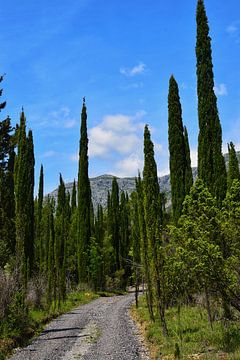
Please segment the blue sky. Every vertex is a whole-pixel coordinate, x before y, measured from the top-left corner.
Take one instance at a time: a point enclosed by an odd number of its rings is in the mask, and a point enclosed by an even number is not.
[[[135,176],[142,167],[142,149],[143,127],[146,123],[150,125],[154,142],[159,175],[168,173],[167,108],[168,82],[173,73],[179,85],[183,114],[183,120],[188,129],[193,165],[196,165],[198,128],[196,90],[195,47],[196,29],[195,20],[196,0],[150,0],[74,0],[68,1],[44,0],[40,2],[28,0],[1,2],[0,11],[1,24],[0,39],[0,73],[5,73],[3,98],[7,100],[7,106],[0,116],[10,115],[14,124],[19,121],[20,107],[24,106],[28,128],[33,129],[36,164],[36,184],[38,180],[40,164],[44,165],[45,181],[45,193],[57,187],[60,171],[67,182],[77,177],[80,116],[83,95],[87,101],[90,164],[89,171],[91,176],[109,173],[119,176]],[[240,150],[240,64],[240,5],[238,0],[221,1],[217,0],[205,0],[212,42],[215,81],[219,112],[223,130],[223,150],[226,151],[227,142],[233,141]]]

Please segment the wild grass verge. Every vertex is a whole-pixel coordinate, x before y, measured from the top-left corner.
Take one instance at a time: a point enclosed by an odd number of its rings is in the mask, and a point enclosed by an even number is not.
[[[132,307],[132,313],[133,317],[136,321],[148,347],[153,360],[182,359],[228,359],[235,360],[240,359],[240,321],[236,320],[223,323],[221,319],[214,321],[212,330],[209,324],[206,310],[202,307],[198,306],[185,306],[181,308],[180,315],[176,307],[171,308],[166,311],[166,316],[169,333],[169,337],[163,337],[159,321],[152,323],[150,320],[146,303],[145,296],[141,296],[139,302],[139,306],[137,310],[135,306]]]
[[[17,296],[10,308],[8,316],[0,323],[0,360],[4,360],[6,356],[10,354],[13,349],[17,347],[26,345],[32,337],[40,333],[46,323],[60,315],[69,311],[75,307],[85,304],[101,296],[91,291],[75,291],[68,294],[66,301],[61,303],[59,307],[56,307],[53,303],[50,308],[33,308],[25,309],[21,308],[20,303]]]

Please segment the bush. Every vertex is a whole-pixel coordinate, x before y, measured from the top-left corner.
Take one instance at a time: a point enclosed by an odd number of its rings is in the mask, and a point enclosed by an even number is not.
[[[13,296],[17,289],[17,284],[15,279],[14,281],[14,276],[5,273],[3,269],[0,268],[0,290],[1,288],[0,295],[0,321],[5,318],[6,315],[8,311],[9,304],[11,304]]]

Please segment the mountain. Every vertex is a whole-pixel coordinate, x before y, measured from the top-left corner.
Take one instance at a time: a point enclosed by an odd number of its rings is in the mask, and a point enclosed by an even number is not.
[[[90,178],[90,182],[92,194],[92,198],[94,209],[96,209],[98,204],[101,204],[105,209],[107,205],[107,199],[108,191],[111,191],[112,185],[112,180],[114,176],[110,175],[102,175],[94,178]],[[120,192],[125,191],[130,195],[135,189],[135,177],[118,178],[117,176],[117,180],[119,187]],[[159,178],[159,181],[161,192],[164,192],[167,200],[166,207],[170,206],[170,175],[166,175]],[[65,184],[67,192],[68,190],[71,195],[72,192],[73,182]],[[50,196],[54,197],[57,201],[57,189],[50,193]],[[197,169],[193,168],[194,177],[196,177],[196,173]]]
[[[112,184],[112,180],[114,176],[110,175],[102,175],[97,177],[90,179],[91,188],[92,192],[92,197],[94,209],[96,209],[98,204],[101,204],[105,209],[107,205],[107,199],[108,191],[111,191]],[[130,195],[135,189],[135,177],[118,178],[117,176],[117,180],[119,187],[120,192],[125,191]],[[167,201],[166,208],[169,208],[171,204],[171,197],[170,178],[169,174],[159,178],[159,182],[161,191],[165,193]],[[72,192],[73,182],[66,184],[66,191]],[[53,196],[57,201],[57,189],[50,193],[50,196]],[[197,176],[197,167],[192,168],[194,180]],[[224,156],[227,169],[228,165],[229,158],[228,154],[225,154]],[[237,154],[237,156],[240,164],[240,150]]]

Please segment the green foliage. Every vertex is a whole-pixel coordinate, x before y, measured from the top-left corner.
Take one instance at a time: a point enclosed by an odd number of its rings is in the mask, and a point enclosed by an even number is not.
[[[153,144],[151,140],[150,132],[147,126],[145,126],[144,135],[144,158],[143,181],[143,195],[144,215],[145,219],[147,240],[148,242],[147,249],[150,262],[150,277],[152,277],[154,282],[158,314],[161,321],[163,334],[167,336],[167,327],[165,319],[165,297],[164,290],[165,286],[164,279],[164,260],[162,248],[162,227],[163,219],[161,197],[157,173],[157,168],[154,156]]]
[[[228,168],[227,179],[227,183],[228,191],[230,190],[234,179],[240,180],[240,175],[238,159],[236,153],[234,145],[231,141],[229,145],[228,143],[228,149],[229,159]]]
[[[77,199],[76,187],[76,183],[74,178],[73,188],[72,191],[71,204],[71,208],[72,212],[74,211],[77,206],[77,202],[76,197]]]
[[[90,248],[89,253],[89,266],[88,270],[90,281],[93,285],[95,291],[101,288],[102,264],[102,259],[101,250],[99,244],[94,238],[91,238]]]
[[[207,284],[208,286],[211,282],[210,277],[218,270],[219,258],[221,258],[221,253],[219,247],[214,242],[217,234],[216,229],[216,209],[214,200],[209,192],[204,186],[202,180],[198,179],[190,191],[190,195],[186,197],[183,207],[183,213],[179,221],[179,228],[172,227],[170,232],[171,236],[174,240],[174,255],[171,259],[172,271],[174,271],[173,280],[175,275],[177,280],[181,274],[183,277],[176,282],[178,294],[184,293],[184,291],[195,291]],[[193,282],[196,285],[193,287]]]
[[[148,242],[146,230],[146,223],[144,213],[144,202],[143,183],[139,175],[136,181],[137,198],[138,212],[138,219],[134,220],[139,222],[141,249],[141,258],[143,266],[145,279],[147,286],[146,296],[148,307],[149,313],[152,320],[154,320],[153,307],[153,280],[151,276],[150,267],[150,259],[148,247]]]
[[[31,323],[31,321],[28,315],[27,310],[24,304],[23,303],[22,298],[24,295],[20,292],[16,292],[8,308],[7,315],[1,323],[0,328],[0,333],[2,338],[6,338],[10,337],[19,338],[24,335],[26,335],[26,333]]]
[[[80,282],[87,282],[87,270],[89,262],[88,252],[90,243],[91,231],[91,192],[90,183],[88,175],[88,148],[87,125],[87,111],[84,98],[81,116],[81,135],[80,140],[79,159],[78,182],[78,273]]]
[[[4,266],[12,255],[14,254],[15,248],[15,224],[14,219],[15,215],[14,192],[14,166],[15,154],[14,149],[15,145],[15,141],[13,132],[14,130],[11,125],[11,121],[9,117],[4,120],[0,121],[0,244],[0,266]],[[6,101],[0,104],[0,111],[4,109],[6,105]],[[0,83],[4,80],[2,75],[0,78]],[[0,97],[2,94],[2,88],[0,91]]]
[[[60,184],[58,188],[58,201],[56,210],[55,227],[55,256],[56,282],[57,294],[58,306],[60,306],[60,302],[66,300],[66,272],[67,250],[67,244],[69,231],[68,227],[69,221],[68,215],[69,199],[66,195],[65,189],[65,185],[62,178],[60,173]]]
[[[193,178],[191,164],[190,149],[189,147],[188,134],[186,126],[184,126],[184,134],[185,152],[185,195],[188,195],[193,184]]]
[[[186,161],[185,140],[182,119],[182,112],[180,100],[179,95],[179,91],[177,83],[172,75],[169,82],[168,107],[168,136],[170,159],[169,157],[170,167],[170,179],[171,187],[172,209],[174,222],[177,223],[182,211],[182,206],[185,195],[185,187],[186,165]]]
[[[181,358],[185,359],[190,358],[217,359],[221,358],[228,359],[238,359],[240,351],[239,320],[233,321],[228,327],[224,327],[220,321],[215,321],[213,325],[213,331],[211,330],[208,321],[207,311],[200,306],[183,306],[181,310],[182,343],[179,336],[179,332],[177,319],[178,307],[173,307],[166,310],[166,317],[168,325],[169,335],[167,338],[163,337],[161,331],[159,322],[151,322],[149,316],[148,309],[144,297],[139,298],[139,306],[137,310],[134,309],[134,314],[143,329],[151,352],[152,358],[167,357],[172,358],[178,346]]]
[[[31,130],[29,133],[27,138],[26,133],[26,120],[23,110],[20,119],[20,126],[17,133],[18,135],[18,151],[14,171],[15,175],[14,182],[16,218],[15,222],[16,226],[16,266],[18,277],[18,282],[26,285],[27,277],[31,275],[33,263],[33,252],[34,230],[34,204],[33,199],[34,177],[34,164],[33,143]]]
[[[203,181],[210,191],[212,195],[216,197],[219,203],[225,198],[226,192],[226,171],[224,159],[221,151],[222,143],[222,131],[218,114],[217,101],[214,91],[214,81],[212,60],[211,41],[209,34],[209,27],[203,0],[198,0],[197,13],[196,19],[197,23],[197,39],[196,46],[197,68],[197,83],[198,105],[199,132],[198,141],[198,175]]]

